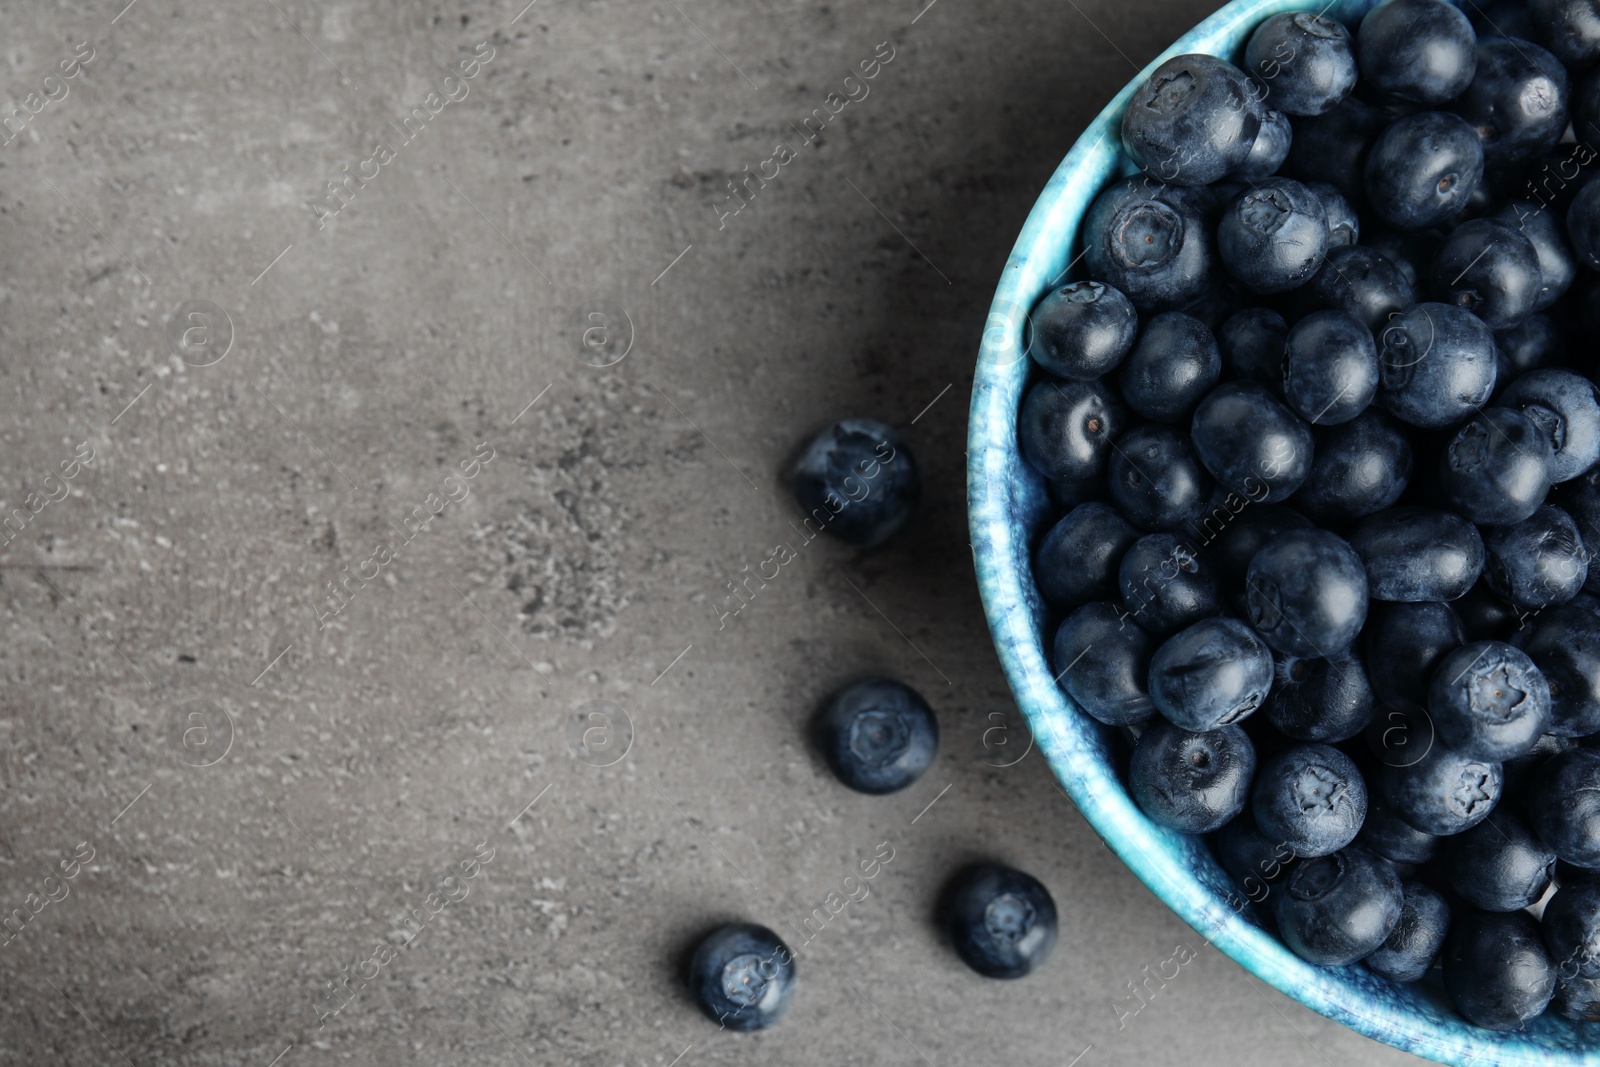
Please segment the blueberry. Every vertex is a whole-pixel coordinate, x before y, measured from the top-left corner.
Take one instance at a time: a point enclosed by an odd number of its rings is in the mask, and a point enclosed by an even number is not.
[[[1078,505],[1050,529],[1034,553],[1033,562],[1035,580],[1044,598],[1056,607],[1071,608],[1095,599],[1104,599],[1115,595],[1117,567],[1126,551],[1140,535],[1111,505],[1092,501]]]
[[[1541,293],[1542,280],[1537,252],[1528,237],[1513,224],[1490,218],[1479,218],[1458,225],[1441,244],[1432,267],[1432,288],[1439,299],[1465,309],[1480,317],[1493,331],[1512,327],[1534,311]]]
[[[934,712],[917,692],[900,682],[885,678],[872,678],[852,684],[834,696],[822,715],[818,729],[824,754],[837,777],[850,788],[869,794],[887,794],[906,788],[925,773],[937,754],[939,731]]]
[[[1243,164],[1230,174],[1230,178],[1247,181],[1257,181],[1272,176],[1281,168],[1289,153],[1292,141],[1292,126],[1288,115],[1280,111],[1267,109],[1262,117],[1261,124],[1248,156]]]
[[[1390,319],[1415,304],[1414,284],[1394,262],[1373,247],[1352,244],[1330,248],[1323,264],[1306,288],[1307,294],[1317,305],[1345,312],[1360,320],[1370,331],[1379,332]]]
[[[1502,805],[1494,810],[1485,821],[1462,833],[1443,839],[1443,869],[1452,889],[1469,903],[1485,911],[1508,912],[1528,907],[1540,899],[1550,886],[1556,857],[1534,834],[1523,818]]]
[[[1555,992],[1548,1010],[1561,1017],[1577,1023],[1600,1021],[1600,979],[1569,978],[1558,975]]]
[[[1410,760],[1404,764],[1386,763],[1382,772],[1382,788],[1386,804],[1398,816],[1417,829],[1441,837],[1462,832],[1483,821],[1498,802],[1504,785],[1501,763],[1474,759],[1448,748],[1435,737],[1429,737],[1420,729],[1408,729],[1408,748],[1427,746],[1420,757],[1409,753],[1396,759]]]
[[[1323,310],[1305,316],[1289,332],[1285,348],[1283,391],[1290,408],[1314,425],[1333,425],[1348,422],[1361,413],[1375,397],[1379,380],[1379,365],[1372,333],[1360,320],[1341,310]]]
[[[1342,194],[1354,202],[1364,195],[1365,164],[1372,144],[1389,123],[1389,117],[1373,107],[1350,96],[1321,116],[1296,118],[1292,121],[1293,139],[1284,169],[1285,173],[1302,181],[1326,181],[1337,187]]]
[[[1561,737],[1581,737],[1600,733],[1600,619],[1580,605],[1568,604],[1541,613],[1533,619],[1521,646],[1539,668],[1548,683],[1551,700],[1551,732]]]
[[[1475,526],[1452,512],[1411,506],[1394,508],[1365,519],[1350,536],[1350,544],[1364,563],[1369,583],[1369,595],[1376,600],[1406,602],[1453,601],[1467,593],[1484,569],[1486,554],[1483,540]]]
[[[1052,661],[1061,687],[1086,715],[1111,726],[1136,725],[1156,714],[1147,689],[1147,676],[1155,642],[1146,631],[1133,624],[1120,607],[1102,600],[1079,607],[1062,622],[1054,637]]]
[[[1558,487],[1551,499],[1571,515],[1585,544],[1587,554],[1593,559],[1600,548],[1600,466]],[[1589,593],[1600,592],[1600,567],[1593,567],[1584,586]]]
[[[1274,893],[1273,910],[1285,944],[1300,957],[1320,966],[1345,966],[1378,951],[1399,923],[1403,906],[1403,891],[1399,877],[1391,863],[1356,845],[1300,863],[1281,892]]]
[[[1247,801],[1256,759],[1248,736],[1237,726],[1224,726],[1207,732],[1189,732],[1162,719],[1147,728],[1135,745],[1129,764],[1129,791],[1139,808],[1155,823],[1188,834],[1214,831],[1239,815]]]
[[[1350,93],[1358,80],[1355,55],[1350,32],[1338,21],[1308,12],[1286,12],[1269,17],[1260,24],[1249,39],[1245,52],[1245,69],[1265,87],[1267,105],[1296,116],[1320,115],[1332,109]]]
[[[1510,382],[1519,376],[1536,369],[1550,367],[1565,361],[1567,348],[1565,336],[1549,316],[1534,313],[1516,326],[1496,333],[1495,338],[1497,353],[1497,382]]]
[[[1477,129],[1484,145],[1486,165],[1500,167],[1548,152],[1556,146],[1568,124],[1569,79],[1565,69],[1553,54],[1528,41],[1496,36],[1477,41],[1477,64],[1471,83],[1451,107]]]
[[[1252,306],[1234,314],[1223,323],[1216,335],[1224,365],[1232,377],[1250,379],[1275,386],[1282,382],[1283,350],[1289,326],[1282,315],[1273,309]]]
[[[1046,372],[1065,378],[1089,380],[1113,371],[1132,348],[1137,333],[1137,313],[1128,298],[1116,288],[1097,281],[1071,282],[1045,295],[1030,314],[1031,337],[1028,349],[1030,357]]]
[[[1588,558],[1576,525],[1567,513],[1553,506],[1542,505],[1529,518],[1515,524],[1487,527],[1484,533],[1484,544],[1487,551],[1485,581],[1495,593],[1519,607],[1540,608],[1566,603],[1580,592],[1587,578]]]
[[[1473,1024],[1491,1030],[1514,1031],[1544,1011],[1554,992],[1555,974],[1552,962],[1540,939],[1537,922],[1524,911],[1505,913],[1473,912],[1455,919],[1446,940],[1442,959],[1444,987],[1457,1011]]]
[[[1376,138],[1367,154],[1364,175],[1368,201],[1377,215],[1390,225],[1402,229],[1423,229],[1444,223],[1468,205],[1484,174],[1483,149],[1475,129],[1458,116],[1442,112],[1422,112],[1396,120]],[[1451,9],[1439,0],[1415,0]],[[1413,0],[1389,0],[1408,3]]]
[[[1252,382],[1228,382],[1217,387],[1198,405],[1191,423],[1192,443],[1204,467],[1223,485],[1257,502],[1278,503],[1286,499],[1303,483],[1311,470],[1313,441],[1309,426],[1263,385]]]
[[[1326,744],[1310,743],[1288,747],[1262,763],[1251,794],[1251,806],[1258,826],[1267,837],[1286,842],[1299,857],[1325,856],[1344,848],[1355,838],[1365,817],[1368,787],[1356,766],[1343,752]]]
[[[1389,321],[1377,335],[1381,368],[1379,403],[1403,422],[1429,430],[1453,426],[1487,404],[1495,384],[1496,361],[1493,333],[1481,319],[1462,308],[1440,303],[1427,302],[1415,305]]]
[[[1155,315],[1146,321],[1128,358],[1122,363],[1119,377],[1123,401],[1136,413],[1144,418],[1163,423],[1185,422],[1200,399],[1216,385],[1221,373],[1221,355],[1211,330],[1193,316],[1177,310]]]
[[[1541,929],[1544,942],[1554,962],[1559,976],[1565,978],[1600,979],[1600,883],[1589,881],[1560,887],[1547,903],[1541,919]]]
[[[765,1029],[777,1023],[788,1009],[796,984],[796,968],[792,952],[776,934],[761,925],[735,922],[715,930],[700,943],[690,963],[689,982],[692,995],[708,1017],[732,1030],[745,1032]]]
[[[1321,199],[1302,184],[1289,178],[1269,177],[1253,183],[1232,200],[1218,224],[1217,241],[1219,256],[1230,274],[1252,291],[1266,294],[1284,292],[1304,284],[1318,271],[1328,247],[1328,220]]]
[[[1290,872],[1292,863],[1296,858],[1292,850],[1284,843],[1271,840],[1259,830],[1250,814],[1245,811],[1217,831],[1213,844],[1217,859],[1224,869],[1253,899],[1257,889],[1279,881]]]
[[[1574,252],[1582,263],[1592,269],[1600,270],[1600,180],[1591,177],[1581,188],[1568,210],[1566,217],[1567,232]]]
[[[1101,383],[1045,378],[1035,383],[1024,398],[1019,417],[1019,435],[1024,456],[1033,467],[1046,477],[1066,481],[1078,481],[1099,476],[1104,471],[1113,441],[1126,423],[1126,409]]]
[[[1402,885],[1403,900],[1399,919],[1391,933],[1381,946],[1363,960],[1373,972],[1398,982],[1415,982],[1427,973],[1442,947],[1449,926],[1450,908],[1441,895],[1421,883],[1407,882]]]
[[[1422,864],[1433,859],[1438,849],[1440,838],[1410,826],[1390,808],[1380,794],[1369,796],[1368,811],[1356,841],[1392,862]]]
[[[1528,372],[1510,383],[1497,400],[1498,405],[1517,409],[1530,419],[1540,434],[1551,445],[1552,457],[1550,472],[1552,481],[1559,483],[1578,477],[1600,461],[1600,392],[1589,378],[1561,368],[1546,368]]]
[[[1170,531],[1143,536],[1131,546],[1119,565],[1119,583],[1123,601],[1131,618],[1151,634],[1166,636],[1203,618],[1220,613],[1222,605],[1213,567],[1185,538]]]
[[[1362,562],[1347,542],[1326,530],[1290,530],[1261,549],[1252,559],[1246,575],[1246,604],[1250,622],[1276,651],[1300,657],[1326,657],[1347,650],[1365,622],[1368,600],[1367,578]]]
[[[1531,824],[1542,840],[1564,860],[1581,867],[1600,868],[1600,750],[1592,748],[1575,748],[1555,756],[1540,769],[1528,789],[1527,810]]]
[[[1428,682],[1435,667],[1448,653],[1465,643],[1466,633],[1461,620],[1449,604],[1434,602],[1376,604],[1364,634],[1369,677],[1380,701],[1389,706],[1421,709],[1427,702]],[[1419,739],[1396,736],[1394,740],[1409,743],[1408,758],[1417,754]],[[1430,722],[1421,741],[1431,744],[1432,727]]]
[[[799,505],[827,531],[847,543],[861,547],[871,547],[883,543],[907,523],[920,501],[920,479],[917,465],[903,437],[891,427],[875,420],[850,418],[835,423],[808,443],[792,470],[792,487]]]
[[[1459,616],[1468,638],[1472,640],[1505,639],[1519,626],[1518,612],[1491,590],[1481,578],[1466,594],[1451,605]]]
[[[1212,489],[1211,479],[1195,454],[1188,436],[1171,427],[1157,424],[1145,424],[1132,428],[1116,442],[1109,464],[1109,489],[1112,500],[1135,526],[1148,530],[1168,530],[1177,528],[1201,515]]]
[[[1263,713],[1269,722],[1281,733],[1295,740],[1328,743],[1343,741],[1359,735],[1372,718],[1375,698],[1362,662],[1355,655],[1343,654],[1333,659],[1278,658],[1275,665],[1275,679]]]
[[[1220,579],[1228,587],[1243,588],[1250,560],[1259,549],[1287,530],[1310,528],[1312,523],[1298,512],[1280,505],[1261,505],[1251,504],[1230,522],[1202,526],[1196,533],[1208,542],[1205,546]]]
[[[986,977],[1008,979],[1025,977],[1045,961],[1055,943],[1058,930],[1057,912],[1051,895],[1038,880],[1020,870],[989,864],[968,869],[956,878],[946,890],[943,902],[944,919],[955,951],[973,970]]]
[[[1482,524],[1513,524],[1531,516],[1541,505],[1551,487],[1550,468],[1553,457],[1548,443],[1531,420],[1516,410],[1497,406],[1480,412],[1451,438],[1441,462],[1440,480],[1444,495],[1452,507],[1474,522]]]
[[[1600,60],[1600,12],[1590,0],[1527,0],[1527,6],[1533,25],[1539,33],[1540,41],[1564,63],[1572,67],[1590,67]]]
[[[1360,235],[1360,219],[1356,210],[1336,185],[1325,181],[1308,181],[1304,184],[1321,202],[1328,221],[1328,245],[1330,250],[1341,247],[1356,246]]]
[[[1432,106],[1447,103],[1462,94],[1472,82],[1477,63],[1476,36],[1465,13],[1441,0],[1386,0],[1365,14],[1356,36],[1356,54],[1361,78],[1375,87],[1406,100]]]
[[[1531,659],[1524,652],[1504,642],[1486,641],[1466,644],[1446,654],[1435,667],[1430,683],[1427,709],[1442,742],[1463,755],[1487,762],[1500,762],[1529,751],[1551,724],[1549,686]]]
[[[1228,62],[1206,54],[1178,55],[1161,64],[1135,91],[1124,112],[1121,128],[1123,145],[1136,164],[1161,181],[1186,186],[1205,185],[1223,178],[1246,161],[1265,112],[1248,76]]]
[[[1168,638],[1157,648],[1149,667],[1149,693],[1155,705],[1168,721],[1189,731],[1202,732],[1238,722],[1256,711],[1266,699],[1274,674],[1272,655],[1265,643],[1246,625],[1234,618],[1219,616],[1200,620]]]
[[[1173,193],[1156,183],[1145,180],[1150,188],[1137,191],[1116,183],[1100,195],[1085,215],[1080,229],[1086,234],[1085,262],[1090,274],[1121,290],[1140,310],[1161,310],[1177,307],[1207,291],[1217,270],[1213,233],[1196,201]]]
[[[1539,292],[1534,304],[1534,311],[1545,311],[1568,290],[1576,276],[1577,265],[1561,215],[1544,204],[1527,200],[1512,200],[1493,212],[1490,216],[1515,227],[1532,243],[1538,263],[1540,282]]]

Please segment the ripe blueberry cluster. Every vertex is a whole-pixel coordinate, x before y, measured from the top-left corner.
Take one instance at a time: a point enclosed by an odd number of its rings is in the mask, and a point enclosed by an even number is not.
[[[1255,903],[1236,902],[1304,959],[1326,967],[1358,964],[1396,981],[1438,980],[1463,1018],[1488,1029],[1516,1029],[1549,1008],[1573,1020],[1600,1020],[1600,564],[1590,571],[1591,545],[1600,550],[1600,395],[1584,339],[1600,328],[1600,178],[1588,173],[1600,134],[1600,25],[1592,0],[1497,0],[1479,26],[1444,0],[1384,0],[1354,26],[1309,11],[1266,18],[1237,59],[1185,54],[1166,61],[1130,97],[1121,123],[1123,148],[1142,173],[1110,183],[1080,220],[1085,277],[1050,290],[1030,313],[1027,350],[1038,371],[1019,408],[1019,446],[1063,512],[1033,550],[1035,585],[1058,619],[1052,653],[1060,684],[1082,712],[1130,737],[1126,788],[1150,820],[1179,832],[1210,835],[1219,862]]]

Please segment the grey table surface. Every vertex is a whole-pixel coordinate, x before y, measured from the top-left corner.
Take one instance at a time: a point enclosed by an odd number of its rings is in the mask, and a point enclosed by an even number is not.
[[[964,432],[974,353],[994,280],[1034,197],[1081,128],[1136,68],[1208,11],[1196,0],[880,3],[697,0],[404,2],[13,0],[2,8],[6,142],[0,149],[1,512],[0,881],[0,1058],[24,1064],[835,1064],[1392,1063],[1404,1058],[1298,1007],[1205,945],[1118,864],[1065,799],[1016,718],[976,598],[964,516]],[[876,552],[801,541],[779,470],[799,439],[840,414],[866,414],[906,427],[925,473],[925,503],[911,530]],[[871,671],[908,679],[937,707],[945,741],[934,770],[905,794],[868,799],[836,784],[806,741],[805,723],[832,688]],[[1061,940],[1044,970],[1021,983],[982,981],[954,958],[928,917],[947,874],[979,857],[1014,863],[1043,879],[1061,908]],[[686,950],[716,922],[758,920],[801,942],[799,993],[783,1025],[761,1035],[721,1033],[695,1011],[681,978]],[[837,915],[846,875],[885,849],[894,857]],[[1130,984],[1195,953],[1136,1013]],[[731,595],[787,541],[796,557]],[[379,952],[408,916],[411,947]]]

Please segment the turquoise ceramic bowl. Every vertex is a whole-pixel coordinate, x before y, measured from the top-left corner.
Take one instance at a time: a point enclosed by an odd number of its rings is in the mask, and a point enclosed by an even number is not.
[[[1017,408],[1031,370],[1022,343],[1027,310],[1064,274],[1081,248],[1077,223],[1094,196],[1111,179],[1131,171],[1119,144],[1120,115],[1133,89],[1158,63],[1172,55],[1204,51],[1237,61],[1250,32],[1262,19],[1284,10],[1321,10],[1321,0],[1234,0],[1174,44],[1110,102],[1067,154],[1034,206],[1007,262],[983,334],[970,413],[968,465],[970,526],[982,599],[1003,667],[1041,751],[1085,818],[1135,874],[1198,933],[1259,978],[1312,1009],[1374,1039],[1440,1062],[1458,1065],[1600,1064],[1600,1027],[1582,1028],[1548,1015],[1520,1033],[1498,1034],[1471,1026],[1452,1013],[1438,985],[1397,986],[1358,967],[1322,969],[1303,962],[1228,902],[1236,892],[1203,843],[1152,824],[1132,802],[1110,763],[1107,730],[1078,710],[1055,683],[1049,663],[1049,620],[1031,575],[1029,553],[1052,514],[1043,481],[1022,461],[1017,444]],[[1370,0],[1344,0],[1332,12],[1351,23],[1371,5]]]

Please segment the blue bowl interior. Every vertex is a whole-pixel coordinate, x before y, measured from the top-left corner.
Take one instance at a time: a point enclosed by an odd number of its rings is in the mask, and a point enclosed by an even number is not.
[[[1285,10],[1322,10],[1323,4],[1296,0],[1234,0],[1174,44],[1111,101],[1073,146],[1038,199],[1004,268],[983,333],[970,414],[968,464],[970,523],[980,589],[990,627],[1007,677],[1043,754],[1085,818],[1137,876],[1203,937],[1260,978],[1309,1007],[1370,1037],[1439,1062],[1460,1065],[1600,1064],[1600,1045],[1582,1028],[1548,1014],[1523,1031],[1503,1035],[1471,1026],[1454,1014],[1436,980],[1401,987],[1358,966],[1326,970],[1300,960],[1260,926],[1203,841],[1155,826],[1135,807],[1114,769],[1110,731],[1078,710],[1055,682],[1049,662],[1049,618],[1032,578],[1029,553],[1053,515],[1044,482],[1019,456],[1016,411],[1031,374],[1022,339],[1028,311],[1043,294],[1064,279],[1079,250],[1078,221],[1096,193],[1114,178],[1133,171],[1119,147],[1120,116],[1127,99],[1155,66],[1172,55],[1203,52],[1237,60],[1250,33],[1262,19]],[[1372,5],[1371,0],[1344,0],[1329,11],[1353,27]]]

